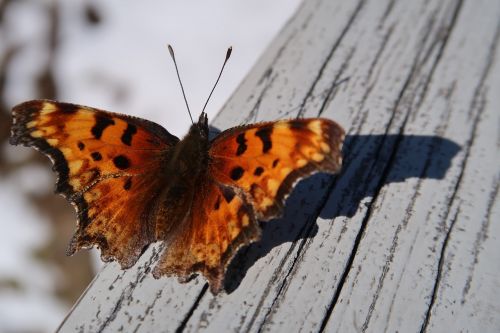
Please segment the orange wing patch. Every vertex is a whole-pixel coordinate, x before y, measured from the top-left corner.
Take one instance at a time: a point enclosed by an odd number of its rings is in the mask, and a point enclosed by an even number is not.
[[[292,189],[295,182],[304,177],[316,172],[322,172],[335,173],[339,171],[342,163],[341,150],[344,137],[344,131],[339,125],[329,119],[298,119],[294,120],[272,122],[239,127],[224,132],[214,140],[210,149],[211,162],[210,171],[217,181],[241,188],[249,195],[249,200],[255,209],[258,218],[266,220],[281,215],[284,200]]]
[[[152,274],[157,278],[163,275],[178,275],[183,282],[196,272],[202,273],[209,282],[212,293],[217,294],[222,288],[224,275],[228,264],[240,247],[260,239],[260,227],[255,219],[253,209],[245,200],[244,196],[230,187],[219,184],[210,179],[204,184],[200,184],[200,191],[196,193],[191,211],[163,254]]]
[[[56,191],[69,199],[78,210],[78,228],[67,252],[72,255],[77,249],[98,245],[101,249],[103,260],[108,261],[115,258],[125,267],[129,267],[136,261],[144,246],[150,243],[154,236],[154,229],[148,227],[149,220],[148,205],[143,202],[154,197],[160,190],[156,175],[167,150],[177,142],[177,138],[155,123],[136,118],[71,104],[41,100],[27,102],[16,106],[13,110],[14,123],[12,128],[11,143],[33,146],[48,156],[52,161],[58,176]],[[147,221],[140,221],[146,217]]]

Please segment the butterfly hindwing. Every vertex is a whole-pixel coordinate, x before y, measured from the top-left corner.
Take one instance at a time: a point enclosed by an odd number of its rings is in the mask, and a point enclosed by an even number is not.
[[[151,211],[147,205],[161,190],[157,175],[166,151],[177,143],[178,139],[160,126],[149,121],[124,115],[107,112],[87,107],[44,100],[37,100],[24,103],[14,107],[11,143],[34,147],[48,156],[53,162],[53,168],[58,174],[56,190],[67,198],[78,210],[78,227],[68,250],[69,255],[79,249],[98,245],[101,249],[102,258],[106,261],[117,259],[123,267],[129,267],[136,261],[143,248],[154,240]]]
[[[191,211],[184,221],[181,229],[162,255],[159,263],[153,272],[155,278],[164,275],[177,275],[184,281],[195,272],[201,272],[209,282],[212,293],[216,294],[221,290],[226,267],[237,251],[241,246],[250,244],[260,238],[260,228],[254,216],[253,208],[247,203],[243,194],[230,187],[218,183],[212,179],[208,178],[199,186],[199,190],[195,195]]]
[[[303,119],[287,120],[257,124],[239,127],[225,131],[213,141],[209,152],[211,161],[210,172],[216,180],[222,183],[240,188],[249,196],[249,200],[253,206],[259,219],[267,220],[280,215],[284,201],[298,180],[315,172],[322,172],[335,173],[339,171],[342,163],[341,150],[344,137],[344,130],[337,124],[329,119]]]
[[[101,257],[103,261],[117,260],[123,268],[131,267],[137,260],[145,247],[156,240],[154,230],[154,224],[156,219],[154,215],[154,203],[160,194],[161,188],[157,182],[157,178],[149,174],[131,176],[104,178],[83,193],[82,197],[75,197],[79,219],[78,228],[71,241],[67,251],[68,256],[83,248],[89,248],[96,244],[101,250]]]

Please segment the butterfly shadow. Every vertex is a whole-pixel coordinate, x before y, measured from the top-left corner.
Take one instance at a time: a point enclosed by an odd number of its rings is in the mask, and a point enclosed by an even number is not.
[[[317,217],[330,220],[342,216],[350,218],[354,215],[365,198],[373,198],[385,185],[404,182],[410,178],[439,180],[444,178],[453,158],[460,151],[460,146],[447,139],[435,136],[411,135],[348,135],[345,140],[343,151],[344,162],[342,172],[337,176],[319,173],[300,181],[286,201],[283,217],[266,222],[261,222],[262,232],[261,240],[240,250],[228,267],[224,287],[228,294],[237,289],[249,269],[258,260],[264,257],[274,248],[284,243],[293,242],[297,245],[301,244],[300,240],[314,237],[318,233]]]

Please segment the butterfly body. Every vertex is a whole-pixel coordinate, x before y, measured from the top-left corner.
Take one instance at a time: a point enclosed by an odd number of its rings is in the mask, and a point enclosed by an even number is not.
[[[337,173],[340,169],[344,130],[332,120],[318,118],[258,123],[230,128],[209,141],[207,116],[203,112],[198,122],[192,125],[187,135],[181,141],[161,126],[146,120],[76,105],[45,100],[34,100],[14,106],[11,143],[34,147],[50,157],[59,176],[55,190],[65,196],[76,208],[78,217],[77,229],[69,245],[68,255],[82,248],[99,247],[103,261],[118,261],[123,268],[132,267],[149,244],[158,241],[166,242],[166,247],[153,271],[155,277],[175,275],[184,281],[197,272],[203,274],[209,282],[211,291],[216,294],[221,290],[226,269],[238,249],[259,239],[261,231],[257,221],[278,217],[283,211],[284,202],[298,180],[316,172]]]
[[[164,187],[162,189],[159,197],[156,215],[158,216],[156,223],[155,234],[155,239],[167,240],[176,234],[175,230],[182,228],[184,220],[191,207],[195,193],[203,182],[207,177],[209,158],[208,154],[209,144],[209,129],[206,114],[202,114],[198,122],[191,126],[187,135],[172,148],[164,150],[164,166],[159,173],[158,176]]]

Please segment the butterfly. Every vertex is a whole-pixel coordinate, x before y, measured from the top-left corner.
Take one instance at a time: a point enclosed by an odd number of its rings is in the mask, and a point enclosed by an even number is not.
[[[203,112],[181,141],[158,124],[139,118],[77,105],[46,100],[32,100],[13,107],[13,122],[10,143],[34,147],[49,157],[58,176],[56,190],[72,203],[77,212],[77,228],[66,253],[71,255],[81,248],[100,247],[103,262],[116,260],[123,269],[133,266],[148,245],[157,241],[165,241],[167,246],[153,272],[154,277],[177,275],[184,281],[197,272],[205,276],[214,295],[221,290],[227,266],[240,247],[259,240],[261,232],[258,222],[278,217],[283,211],[284,202],[298,180],[315,172],[338,173],[342,162],[341,151],[345,131],[334,121],[319,118],[284,120],[239,126],[224,131],[210,141],[207,115]]]
[[[284,120],[239,126],[224,131],[210,141],[207,115],[203,110],[197,122],[192,124],[186,136],[181,140],[156,123],[144,119],[83,106],[47,100],[33,100],[15,106],[12,111],[13,120],[10,144],[34,147],[49,157],[57,174],[56,191],[70,201],[77,211],[77,227],[66,252],[69,256],[81,249],[99,247],[103,262],[117,261],[123,269],[132,267],[151,242],[163,241],[166,245],[153,271],[153,277],[177,276],[181,282],[186,282],[197,273],[201,273],[207,280],[214,295],[221,291],[228,265],[239,249],[260,239],[262,231],[257,221],[264,221],[281,216],[286,198],[300,179],[317,172],[338,173],[342,163],[341,151],[344,138],[344,129],[333,120],[319,118]],[[169,50],[173,60],[190,117],[191,115],[180,79],[173,51],[169,44]],[[231,52],[229,47],[225,61],[211,95],[220,77]]]

